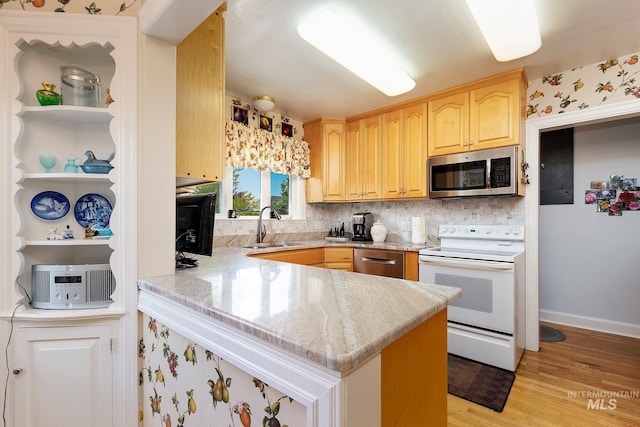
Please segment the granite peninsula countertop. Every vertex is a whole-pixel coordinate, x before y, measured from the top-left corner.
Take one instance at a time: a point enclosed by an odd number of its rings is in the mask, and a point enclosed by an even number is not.
[[[450,287],[274,261],[246,256],[249,254],[327,246],[340,246],[323,242],[304,242],[291,246],[261,249],[249,249],[237,247],[215,247],[213,257],[198,257],[199,266],[164,276],[140,279],[137,284],[141,290],[162,296],[297,355],[340,372],[350,371],[381,351],[385,347],[447,306],[462,295],[460,289]]]

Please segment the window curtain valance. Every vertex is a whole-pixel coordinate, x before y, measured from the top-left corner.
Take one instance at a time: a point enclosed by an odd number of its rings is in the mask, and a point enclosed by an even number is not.
[[[309,145],[305,141],[246,126],[239,122],[230,120],[225,123],[225,165],[241,168],[251,168],[259,171],[270,170],[275,173],[296,175],[305,178],[310,178],[310,156]]]

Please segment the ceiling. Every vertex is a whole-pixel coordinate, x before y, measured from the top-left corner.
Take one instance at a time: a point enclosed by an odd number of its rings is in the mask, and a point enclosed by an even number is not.
[[[500,63],[495,60],[473,20],[464,0],[260,0],[227,0],[226,25],[226,94],[250,103],[256,95],[269,95],[276,99],[275,111],[294,119],[305,121],[322,116],[348,117],[523,66],[529,80],[550,74],[640,51],[640,0],[535,0],[543,47],[536,52],[521,59]],[[415,88],[408,93],[394,97],[386,96],[314,48],[298,36],[296,29],[301,17],[320,6],[329,6],[335,11],[346,16],[350,15],[371,27],[400,65],[416,82]]]

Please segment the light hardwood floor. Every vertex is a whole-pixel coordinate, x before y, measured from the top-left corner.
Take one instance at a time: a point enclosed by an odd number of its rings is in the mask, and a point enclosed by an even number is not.
[[[499,413],[448,394],[448,426],[578,426],[582,427],[597,426],[640,426],[640,339],[636,339],[553,324],[546,324],[564,332],[567,338],[561,342],[541,342],[539,353],[526,351],[516,371],[516,378],[503,412]],[[602,408],[612,409],[594,409],[593,404],[600,396],[592,396],[603,391],[630,392],[633,397],[617,397],[603,396]],[[592,402],[589,409],[589,392]]]

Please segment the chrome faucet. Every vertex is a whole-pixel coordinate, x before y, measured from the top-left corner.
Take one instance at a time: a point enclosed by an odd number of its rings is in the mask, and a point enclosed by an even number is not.
[[[277,221],[281,219],[281,215],[271,206],[266,206],[260,211],[258,223],[257,234],[257,243],[263,243],[264,238],[266,235],[266,226],[262,224],[262,213],[263,213],[265,209],[271,209]]]

